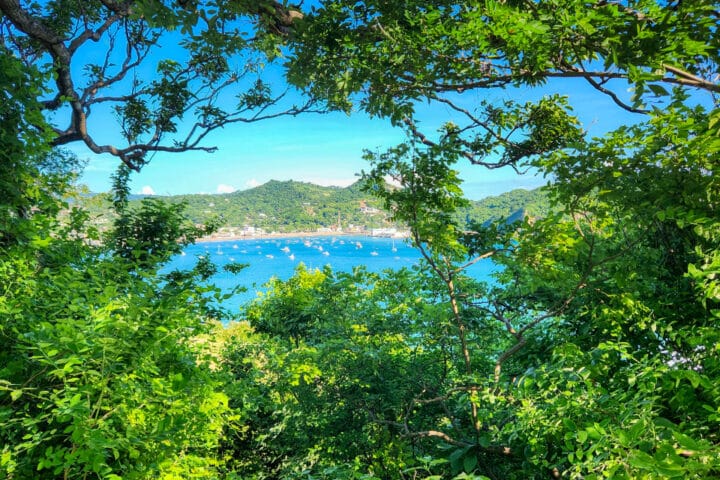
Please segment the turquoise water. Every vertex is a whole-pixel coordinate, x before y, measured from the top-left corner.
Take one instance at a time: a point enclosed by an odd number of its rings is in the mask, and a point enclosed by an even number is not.
[[[190,269],[201,255],[208,257],[219,267],[232,262],[250,264],[238,274],[231,274],[221,269],[212,279],[213,284],[227,291],[239,285],[248,288],[246,292],[237,295],[225,304],[232,311],[236,311],[244,303],[256,297],[260,291],[265,291],[264,285],[274,276],[284,280],[290,278],[299,264],[303,263],[310,269],[321,268],[328,264],[336,271],[351,271],[354,266],[365,265],[369,271],[378,272],[388,269],[398,269],[418,264],[421,256],[419,251],[400,239],[358,236],[320,236],[296,238],[274,238],[201,243],[187,247],[183,255],[174,257],[167,269]],[[469,273],[476,279],[486,278],[494,267],[491,261],[486,260],[474,265]]]

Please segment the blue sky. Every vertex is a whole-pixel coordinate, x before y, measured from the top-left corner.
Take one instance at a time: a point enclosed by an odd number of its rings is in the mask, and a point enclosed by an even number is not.
[[[326,185],[346,186],[357,180],[357,174],[370,166],[362,159],[363,149],[383,149],[403,141],[405,135],[384,119],[370,119],[360,111],[348,116],[341,113],[322,115],[312,114],[276,119],[249,124],[234,124],[211,134],[205,144],[219,146],[215,153],[193,152],[178,154],[156,153],[139,174],[134,174],[132,188],[134,193],[152,193],[163,195],[190,193],[222,193],[249,188],[272,180],[294,180]],[[599,134],[637,117],[622,111],[607,98],[576,80],[533,91],[507,91],[493,92],[497,100],[508,97],[532,99],[552,91],[559,91],[570,96],[571,102],[585,129],[594,134]],[[545,183],[545,179],[532,175],[519,175],[511,169],[489,170],[462,162],[458,167],[464,182],[463,187],[468,198],[477,199],[518,188],[533,188]],[[108,155],[94,155],[77,144],[70,147],[82,158],[87,159],[87,166],[81,180],[93,191],[108,191],[110,177],[119,161]],[[425,131],[433,132],[443,123],[451,119],[452,115],[445,106],[422,106],[419,111]],[[470,92],[466,101],[471,104],[480,100],[480,92]]]
[[[270,180],[294,180],[326,185],[346,186],[357,180],[358,172],[370,167],[362,158],[364,149],[381,150],[404,140],[404,133],[383,119],[371,119],[360,111],[349,115],[337,113],[324,115],[312,114],[281,118],[248,124],[240,123],[231,125],[208,136],[203,144],[219,148],[214,154],[198,151],[181,154],[157,153],[138,175],[132,177],[132,193],[152,193],[162,195],[193,193],[222,193],[254,187]],[[498,101],[509,99],[524,101],[536,99],[547,93],[560,93],[568,95],[576,113],[589,133],[598,134],[634,119],[632,115],[619,109],[612,101],[580,80],[553,80],[546,87],[530,90],[467,91],[457,98],[463,105],[471,109],[483,99]],[[469,198],[478,199],[516,188],[532,188],[545,184],[545,179],[531,175],[519,175],[511,169],[489,170],[462,162],[457,166],[464,181],[463,189]],[[107,191],[110,186],[110,177],[120,161],[109,155],[96,155],[77,143],[67,146],[88,163],[80,180],[95,192]],[[445,105],[418,105],[420,125],[424,132],[431,134],[444,123],[453,119],[453,114]],[[89,123],[97,128],[93,134],[102,142],[117,142],[115,120],[106,112],[94,112]],[[270,71],[277,90],[283,89],[281,74]],[[163,53],[171,53],[173,49],[163,46]],[[152,70],[145,67],[143,73],[151,74]],[[621,91],[626,87],[621,84],[617,86]]]

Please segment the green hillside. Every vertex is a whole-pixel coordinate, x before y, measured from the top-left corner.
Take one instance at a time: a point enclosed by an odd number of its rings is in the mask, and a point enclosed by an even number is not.
[[[485,198],[479,201],[473,201],[470,206],[459,212],[460,220],[466,219],[482,223],[502,219],[513,221],[525,216],[542,217],[550,211],[550,203],[546,193],[541,187],[531,190],[517,189],[495,196]]]
[[[226,225],[238,227],[251,226],[269,231],[285,232],[304,231],[312,231],[321,228],[336,227],[339,223],[343,228],[360,225],[370,228],[388,226],[387,215],[379,209],[379,201],[368,194],[362,192],[357,184],[347,188],[333,187],[326,187],[295,181],[271,181],[252,189],[219,195],[186,195],[169,198],[173,201],[186,201],[188,215],[193,221],[202,222],[210,215],[219,215]]]
[[[267,232],[284,232],[315,231],[321,228],[335,228],[339,222],[343,229],[365,229],[396,226],[389,219],[389,214],[382,209],[381,201],[370,194],[362,191],[359,182],[348,187],[327,187],[296,181],[277,181],[273,180],[255,188],[226,194],[199,194],[157,197],[173,203],[185,202],[188,219],[195,223],[206,223],[210,218],[219,217],[223,226],[238,228],[249,227],[260,228]],[[542,216],[549,208],[547,197],[540,189],[530,191],[519,189],[496,196],[473,202],[467,207],[458,212],[458,221],[463,222],[469,220],[481,222],[527,215]],[[111,216],[110,199],[107,193],[83,199],[83,203],[99,226],[107,225]],[[137,199],[130,204],[141,201]]]

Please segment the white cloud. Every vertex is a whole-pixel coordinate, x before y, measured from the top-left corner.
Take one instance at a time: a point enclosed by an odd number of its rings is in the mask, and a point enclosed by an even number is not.
[[[254,188],[260,185],[260,183],[254,178],[245,183],[245,185],[249,188]]]
[[[235,192],[236,188],[230,185],[224,184],[219,184],[217,187],[217,193],[230,193]]]
[[[143,186],[141,190],[141,194],[146,195],[155,195],[155,192],[151,186],[145,185],[147,186]]]
[[[303,181],[322,186],[326,186],[347,187],[358,181],[359,177],[337,178],[331,178],[311,177]]]

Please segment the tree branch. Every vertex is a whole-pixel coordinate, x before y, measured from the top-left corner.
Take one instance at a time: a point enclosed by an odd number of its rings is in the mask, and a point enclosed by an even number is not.
[[[428,431],[411,432],[403,436],[414,438],[439,438],[446,443],[457,446],[462,447],[471,447],[475,444],[464,441],[457,440],[442,432],[434,430],[426,430]]]
[[[95,42],[99,41],[104,33],[121,18],[120,15],[112,15],[106,19],[100,27],[96,30],[88,28],[71,42],[68,48],[70,55],[74,54],[80,46],[82,46],[87,40],[91,40]]]
[[[461,155],[475,165],[480,165],[490,169],[500,168],[506,166],[512,166],[514,162],[510,161],[486,162],[478,160],[474,154],[466,150],[461,150]],[[407,117],[402,120],[411,134],[422,144],[431,147],[438,147],[437,143],[431,140],[418,129],[410,118]]]
[[[194,122],[181,140],[174,139],[170,145],[161,144],[171,134],[175,135],[175,123],[179,123],[186,114],[204,106],[213,107],[217,104],[220,90],[240,81],[236,73],[225,79],[226,72],[222,66],[208,74],[205,66],[191,62],[178,72],[172,72],[171,81],[188,83],[192,93],[184,103],[169,107],[164,126],[156,122],[154,131],[149,133],[144,143],[131,138],[126,146],[98,143],[89,131],[88,117],[94,104],[121,104],[134,99],[147,102],[152,107],[165,100],[150,87],[134,82],[128,86],[129,93],[118,90],[110,95],[98,95],[101,91],[118,86],[147,59],[160,34],[150,30],[144,20],[130,20],[134,0],[99,0],[99,5],[86,7],[82,4],[77,6],[76,17],[66,31],[56,31],[41,15],[23,6],[19,0],[0,0],[0,6],[6,38],[14,39],[16,32],[15,51],[23,52],[22,35],[34,41],[39,55],[47,53],[52,59],[52,70],[55,80],[54,97],[41,103],[46,111],[54,111],[69,106],[69,121],[66,127],[52,127],[56,135],[51,145],[64,145],[74,142],[83,142],[92,152],[100,154],[107,153],[117,157],[132,169],[137,170],[145,163],[145,156],[151,152],[216,151],[215,146],[201,146],[200,142],[212,131],[232,123],[247,123],[287,115],[297,115],[304,112],[320,112],[325,110],[316,108],[314,99],[299,106],[282,107],[279,102],[283,95],[253,108],[239,108],[227,115],[209,120],[203,118]],[[102,63],[95,66],[85,78],[89,77],[88,85],[81,90],[77,89],[71,70],[73,56],[88,42],[98,42],[109,36],[109,43]],[[287,29],[304,16],[297,7],[287,6],[275,0],[265,0],[255,7],[247,7],[246,15],[269,19],[276,28]],[[114,72],[109,71],[117,56],[115,37],[119,32],[125,32],[124,51],[120,66]],[[210,22],[204,12],[192,11],[204,20],[208,29],[217,29],[218,34],[225,35],[224,19]],[[224,55],[242,51],[242,45],[235,47],[220,47]],[[245,75],[251,70],[246,64]],[[118,26],[117,32],[113,33],[114,26]]]

